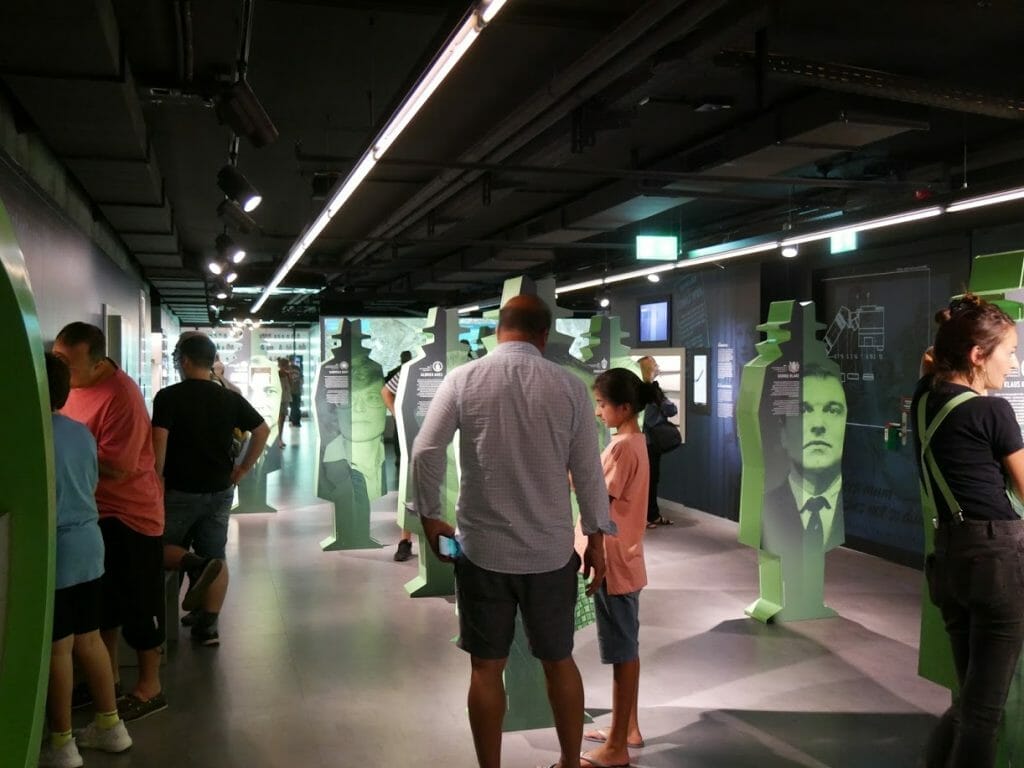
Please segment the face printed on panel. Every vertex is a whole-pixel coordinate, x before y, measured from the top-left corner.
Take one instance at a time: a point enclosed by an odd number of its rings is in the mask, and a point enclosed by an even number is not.
[[[838,378],[830,375],[811,374],[802,379],[801,418],[786,418],[783,428],[783,446],[792,464],[806,471],[822,471],[837,468],[841,461],[844,441],[847,411],[845,394]]]

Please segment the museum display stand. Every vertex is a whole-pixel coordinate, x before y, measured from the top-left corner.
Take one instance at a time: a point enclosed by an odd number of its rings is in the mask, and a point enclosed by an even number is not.
[[[337,337],[341,343],[330,350],[331,357],[323,361],[317,373],[313,405],[318,432],[317,449],[317,496],[332,503],[334,534],[320,542],[324,551],[377,548],[383,545],[370,535],[370,501],[383,495],[382,485],[384,452],[382,438],[386,413],[380,394],[383,373],[379,364],[370,359],[368,351],[362,343],[365,338],[360,321],[345,320]]]
[[[824,345],[816,336],[823,326],[816,322],[814,302],[772,302],[767,321],[756,328],[766,335],[756,346],[759,355],[743,368],[737,414],[737,426],[743,467],[741,488],[739,542],[758,549],[760,597],[745,610],[747,615],[761,622],[815,619],[835,616],[835,612],[824,604],[824,561],[825,551],[843,543],[841,491],[825,527],[818,520],[816,532],[802,521],[801,506],[794,501],[790,478],[794,471],[780,449],[784,422],[788,422],[802,443],[806,380],[803,372],[811,365],[840,381],[838,366],[826,356]],[[840,433],[837,459],[841,459],[842,437]],[[806,453],[798,465],[808,465]]]

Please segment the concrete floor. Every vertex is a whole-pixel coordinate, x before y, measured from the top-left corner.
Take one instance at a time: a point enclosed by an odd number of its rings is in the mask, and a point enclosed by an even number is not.
[[[375,502],[372,529],[384,549],[323,553],[318,542],[332,532],[329,508],[312,496],[313,437],[307,424],[288,435],[284,469],[270,480],[269,496],[278,513],[233,516],[228,549],[231,585],[218,648],[192,648],[184,634],[163,672],[170,709],[129,726],[136,745],[123,756],[85,752],[86,766],[232,768],[395,766],[476,766],[464,705],[469,661],[450,641],[458,629],[451,599],[408,599],[402,585],[416,574],[415,560],[399,564],[391,560],[398,531],[393,521],[394,494]],[[652,531],[646,541],[650,586],[642,594],[640,722],[648,747],[632,752],[637,768],[774,767],[778,766],[902,768],[916,765],[921,746],[949,694],[915,675],[920,573],[842,548],[827,557],[827,600],[841,617],[777,627],[761,625],[744,617],[743,608],[756,597],[756,552],[737,544],[735,523],[668,503],[663,510],[677,525]],[[607,724],[612,672],[598,662],[595,628],[578,633],[575,656],[583,674],[588,708],[599,724]],[[559,757],[553,728],[504,735],[504,766],[548,765]],[[124,669],[125,683],[131,684],[135,670]]]

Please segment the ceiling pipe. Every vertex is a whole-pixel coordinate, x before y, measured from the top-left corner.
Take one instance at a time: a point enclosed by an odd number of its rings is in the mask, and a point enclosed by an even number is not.
[[[793,56],[769,55],[759,58],[758,52],[740,51],[726,51],[715,58],[718,66],[751,69],[775,79],[823,89],[869,96],[888,100],[1013,120],[1024,120],[1024,99],[1011,95],[940,84],[917,78],[842,64],[814,61]]]
[[[600,178],[631,179],[658,181],[694,181],[703,183],[742,184],[758,184],[835,189],[885,188],[890,189],[901,187],[912,190],[920,187],[920,182],[862,180],[815,177],[752,176],[720,175],[693,172],[635,169],[593,166],[548,166],[456,161],[434,161],[418,159],[387,157],[377,162],[381,166],[419,168],[439,170],[482,171],[530,175],[583,176]],[[359,158],[349,156],[309,155],[297,150],[296,157],[299,162],[317,165],[317,170],[333,170],[332,164],[348,168]],[[701,190],[693,190],[693,196],[701,196]]]

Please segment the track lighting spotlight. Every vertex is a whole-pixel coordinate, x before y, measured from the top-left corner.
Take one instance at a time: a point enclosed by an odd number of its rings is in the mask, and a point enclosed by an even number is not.
[[[236,244],[231,237],[225,234],[219,234],[215,241],[215,246],[219,254],[225,261],[229,260],[233,263],[237,264],[244,260],[246,255],[245,251]]]
[[[228,292],[224,289],[218,289],[218,292],[216,294],[216,298],[220,300],[224,300],[228,298]]]
[[[599,302],[599,306],[602,308],[606,308],[610,306],[610,299],[606,296],[602,296]]]
[[[798,254],[798,247],[791,245],[782,248],[781,253],[784,258],[795,258]]]
[[[274,125],[247,82],[243,79],[234,83],[221,94],[216,101],[215,111],[220,122],[229,126],[237,136],[246,136],[256,149],[264,147],[278,138],[278,131]]]
[[[229,164],[222,167],[218,172],[217,181],[218,186],[227,197],[237,202],[245,213],[251,213],[261,204],[262,197],[249,181],[233,166]]]
[[[227,273],[225,277],[225,281],[229,284],[233,284],[237,280],[238,276],[237,272],[232,271]]]
[[[250,234],[259,231],[259,225],[249,216],[244,212],[239,204],[233,200],[226,198],[219,203],[217,210],[217,214],[226,224],[231,226],[236,230],[244,234]]]
[[[209,271],[214,275],[220,275],[223,271],[223,267],[221,263],[217,260],[210,260],[207,266]]]

